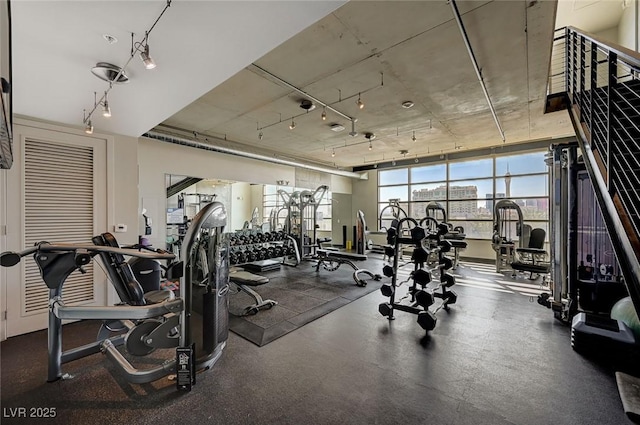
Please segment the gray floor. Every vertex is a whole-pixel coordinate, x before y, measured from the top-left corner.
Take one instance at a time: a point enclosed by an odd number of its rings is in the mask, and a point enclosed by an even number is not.
[[[553,319],[551,312],[519,293],[473,286],[455,285],[459,298],[449,313],[440,311],[438,325],[428,338],[415,321],[415,316],[400,312],[392,323],[378,314],[377,307],[384,299],[377,290],[261,348],[231,333],[223,358],[212,370],[198,375],[198,383],[191,393],[176,393],[173,384],[164,380],[147,385],[129,385],[118,376],[117,371],[102,355],[96,355],[67,365],[66,370],[76,375],[73,380],[48,384],[44,382],[46,374],[46,339],[43,333],[13,338],[2,343],[2,423],[119,424],[176,424],[180,423],[253,424],[546,424],[630,424],[623,412],[612,371],[572,352],[569,339],[570,329]],[[6,414],[16,407],[56,407],[56,419],[9,419]],[[77,334],[92,332],[82,323],[67,326]]]

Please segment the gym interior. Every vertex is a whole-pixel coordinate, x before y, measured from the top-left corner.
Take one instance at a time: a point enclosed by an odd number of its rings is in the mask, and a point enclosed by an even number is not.
[[[286,2],[154,1],[4,2],[0,1],[0,71],[3,83],[0,146],[0,398],[2,423],[141,424],[213,423],[218,424],[622,424],[640,421],[640,320],[640,199],[640,68],[639,0],[479,1],[290,1]]]

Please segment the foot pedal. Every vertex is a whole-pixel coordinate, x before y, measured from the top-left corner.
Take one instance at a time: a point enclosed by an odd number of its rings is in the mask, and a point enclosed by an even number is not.
[[[193,384],[194,386],[196,381],[195,364],[195,343],[188,347],[177,347],[176,350],[177,377],[176,381],[178,391],[191,391]]]

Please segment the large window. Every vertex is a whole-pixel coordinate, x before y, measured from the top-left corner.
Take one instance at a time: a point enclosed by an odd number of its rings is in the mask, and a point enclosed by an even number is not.
[[[456,226],[463,226],[468,238],[491,239],[493,232],[493,215],[495,203],[501,199],[509,198],[519,205],[523,213],[525,224],[548,230],[549,204],[548,171],[545,162],[545,151],[469,160],[453,161],[430,165],[379,171],[378,176],[378,192],[379,212],[388,204],[390,199],[397,199],[402,207],[410,216],[419,219],[425,216],[427,205],[434,201],[439,203],[447,212],[447,221]]]

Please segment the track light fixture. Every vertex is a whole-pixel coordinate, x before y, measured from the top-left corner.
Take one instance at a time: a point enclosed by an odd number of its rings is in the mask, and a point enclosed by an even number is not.
[[[106,90],[104,96],[104,100],[102,103],[103,109],[103,113],[102,113],[104,117],[111,117],[111,112],[107,97],[107,93]]]
[[[296,127],[296,123],[294,122],[293,117],[290,126],[289,124],[289,129],[292,130]]]
[[[324,107],[322,112],[321,117],[323,121],[326,121],[327,117],[326,112],[326,107]]]
[[[371,140],[369,143],[368,150],[371,151],[372,149],[372,145]]]
[[[332,157],[335,157],[335,148],[333,148],[332,151]]]
[[[107,96],[110,91],[113,87],[113,83],[118,83],[127,82],[128,78],[125,73],[125,69],[137,53],[138,53],[146,69],[152,69],[156,67],[155,61],[150,56],[148,43],[149,35],[171,4],[172,0],[166,0],[165,6],[150,28],[146,31],[143,39],[138,42],[134,42],[134,38],[135,34],[131,33],[131,49],[129,58],[121,68],[105,62],[100,62],[91,70],[97,77],[110,83],[109,88],[105,91],[103,96],[98,100],[96,97],[96,92],[94,92],[94,103],[93,107],[88,114],[83,109],[83,123],[87,134],[93,134],[93,127],[91,117],[98,107],[102,107],[102,115],[105,117],[111,117],[111,111]]]
[[[258,135],[258,139],[261,140],[263,139],[263,133],[261,130]]]
[[[415,134],[415,130],[414,129],[412,137],[412,141],[415,142],[417,139]]]
[[[150,56],[149,51],[149,47],[148,42],[147,44],[146,41],[144,46],[140,52],[140,57],[143,62],[144,65],[147,70],[154,69],[156,66],[156,64],[152,57]]]
[[[364,108],[364,104],[361,99],[360,92],[358,95],[358,99],[356,103],[359,109],[363,109]]]

